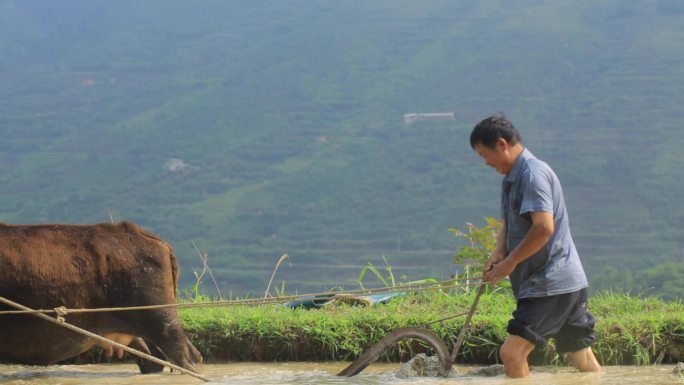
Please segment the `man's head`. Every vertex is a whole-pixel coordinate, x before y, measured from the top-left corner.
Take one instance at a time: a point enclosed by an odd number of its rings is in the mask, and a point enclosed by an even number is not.
[[[496,169],[497,172],[506,175],[512,168],[523,149],[520,135],[511,122],[507,120],[503,114],[498,114],[487,118],[478,123],[474,128],[471,134],[470,139],[471,146],[484,160],[486,164]]]
[[[497,114],[484,119],[475,126],[470,137],[470,143],[472,148],[475,149],[475,146],[479,143],[487,147],[494,148],[499,138],[503,138],[511,146],[520,142],[521,138],[518,132],[511,122],[502,114]]]

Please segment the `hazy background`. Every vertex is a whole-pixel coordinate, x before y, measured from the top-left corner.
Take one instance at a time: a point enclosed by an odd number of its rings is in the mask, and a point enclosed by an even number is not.
[[[464,242],[449,234],[447,228],[484,224],[484,216],[498,216],[500,176],[484,165],[468,145],[472,125],[492,113],[505,112],[521,132],[526,146],[555,169],[564,187],[573,234],[594,287],[660,294],[684,299],[684,179],[684,107],[684,2],[677,0],[573,0],[318,1],[314,0],[198,1],[0,0],[0,220],[11,223],[92,223],[131,219],[173,243],[180,260],[184,288],[193,284],[202,264],[191,242],[209,256],[209,264],[225,295],[262,294],[277,260],[286,251],[291,259],[276,274],[275,285],[289,293],[358,287],[356,276],[368,262],[383,267],[385,255],[397,276],[446,278],[458,270],[451,257]],[[455,121],[403,123],[404,113],[454,112]]]

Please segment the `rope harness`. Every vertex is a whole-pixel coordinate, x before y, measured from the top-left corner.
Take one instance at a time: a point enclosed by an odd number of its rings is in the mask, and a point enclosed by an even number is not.
[[[212,380],[193,371],[181,367],[99,335],[66,322],[65,317],[70,314],[83,313],[132,311],[174,308],[178,309],[189,308],[212,307],[221,307],[241,305],[246,306],[253,305],[280,304],[296,300],[309,299],[315,299],[324,296],[330,299],[349,297],[349,295],[361,295],[378,294],[402,291],[420,292],[464,288],[474,286],[479,286],[477,294],[469,312],[449,316],[423,325],[425,326],[467,314],[466,320],[460,333],[451,356],[452,363],[461,345],[480,296],[485,286],[482,281],[483,277],[457,278],[443,281],[419,283],[412,283],[382,288],[347,291],[336,291],[312,294],[282,296],[258,299],[223,300],[192,303],[181,303],[126,307],[92,308],[69,309],[63,305],[52,309],[33,309],[0,296],[0,302],[19,310],[12,310],[0,311],[0,315],[7,315],[28,314],[39,317],[45,320],[103,343],[117,347],[131,354],[207,382]],[[52,313],[56,314],[54,318],[48,315]]]
[[[378,294],[402,291],[424,292],[480,286],[482,277],[459,278],[448,280],[415,284],[414,283],[371,289],[364,289],[348,291],[334,291],[311,294],[280,296],[267,298],[211,301],[191,303],[181,303],[123,307],[91,308],[76,308],[72,309],[62,306],[51,309],[6,310],[0,311],[0,315],[9,315],[42,313],[49,314],[54,313],[61,317],[71,314],[84,313],[131,311],[174,308],[179,309],[209,307],[222,307],[242,305],[259,305],[284,303],[296,300],[309,299],[325,296],[334,299],[351,295]],[[465,279],[467,283],[456,283]]]

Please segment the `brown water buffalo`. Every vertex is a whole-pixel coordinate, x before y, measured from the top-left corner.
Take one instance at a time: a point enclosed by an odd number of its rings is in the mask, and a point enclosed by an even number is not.
[[[116,224],[77,225],[55,224],[33,225],[14,225],[0,224],[0,296],[33,309],[51,309],[61,306],[73,309],[88,308],[124,307],[175,303],[178,268],[176,257],[171,245],[129,221]],[[66,322],[131,346],[190,370],[196,370],[202,359],[183,331],[176,309],[70,314],[65,317]],[[44,365],[56,363],[79,355],[97,344],[92,339],[31,315],[0,315],[0,360],[15,363]],[[158,372],[164,369],[159,365],[139,360],[138,364],[142,373]],[[123,352],[108,346],[103,346],[107,354]],[[16,310],[1,304],[0,310]]]

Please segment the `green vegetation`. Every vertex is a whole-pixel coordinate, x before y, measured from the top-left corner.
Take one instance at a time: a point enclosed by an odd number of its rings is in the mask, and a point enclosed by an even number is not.
[[[496,249],[497,238],[502,226],[502,221],[492,218],[485,218],[486,224],[480,228],[471,223],[466,223],[467,230],[465,232],[455,228],[448,229],[448,231],[453,233],[455,236],[464,238],[468,240],[469,244],[460,248],[454,258],[454,263],[461,265],[474,266],[481,272],[482,268],[491,254]]]
[[[287,251],[290,264],[280,269],[275,281],[290,292],[320,291],[333,286],[355,286],[358,269],[388,256],[397,275],[444,278],[456,272],[451,259],[454,250],[467,242],[448,233],[448,227],[498,213],[499,178],[471,150],[467,139],[472,126],[486,115],[503,110],[516,124],[533,153],[550,163],[562,180],[575,240],[593,284],[602,285],[609,266],[635,279],[616,283],[615,288],[683,298],[681,270],[674,274],[668,263],[680,263],[684,246],[684,205],[679,204],[684,164],[682,127],[684,91],[684,29],[681,0],[574,2],[477,0],[303,2],[291,0],[186,2],[181,0],[105,1],[0,0],[0,183],[0,221],[15,223],[63,222],[88,223],[132,219],[172,243],[181,261],[181,286],[190,287],[202,265],[190,241],[207,255],[222,292],[241,296],[263,292],[277,257]],[[404,113],[454,111],[456,122],[403,124]],[[163,167],[170,158],[182,159],[189,168],[173,171]],[[648,268],[654,274],[638,278]]]
[[[614,267],[606,268],[601,275],[601,279],[596,280],[594,284],[594,290],[598,291],[611,289],[615,291],[624,292],[642,295],[650,295],[660,297],[667,300],[682,300],[684,293],[684,264],[681,262],[670,262],[666,263],[658,264],[653,267],[634,272]]]
[[[356,306],[335,302],[316,310],[293,309],[276,305],[254,307],[236,306],[224,308],[198,308],[181,310],[184,327],[193,342],[207,359],[219,361],[287,361],[352,360],[395,328],[428,324],[451,348],[464,320],[464,316],[433,323],[442,319],[468,310],[474,297],[474,290],[455,294],[440,292],[429,292],[397,297],[387,304],[368,307]],[[670,363],[684,361],[684,305],[652,298],[631,297],[623,294],[603,293],[590,298],[589,308],[597,320],[597,329],[600,339],[595,346],[596,355],[604,365]],[[505,327],[514,308],[512,297],[506,290],[482,295],[475,318],[457,362],[482,364],[497,363],[498,349],[506,336]],[[385,359],[393,361],[406,360],[427,348],[414,341],[407,341],[388,352]],[[564,360],[557,355],[551,343],[540,356],[538,363],[563,364]]]
[[[293,308],[281,305],[242,306],[182,309],[181,316],[186,332],[207,359],[223,361],[284,361],[353,360],[393,330],[402,327],[429,327],[444,339],[451,350],[478,290],[468,284],[470,277],[478,282],[483,263],[496,245],[495,240],[500,229],[500,221],[488,217],[484,226],[479,228],[468,222],[466,231],[449,229],[454,235],[467,239],[469,244],[460,248],[454,260],[459,263],[467,263],[466,273],[459,277],[458,287],[446,288],[434,279],[414,281],[434,290],[411,292],[397,286],[406,283],[407,276],[396,278],[392,266],[384,257],[384,271],[371,263],[362,268],[357,280],[363,291],[366,276],[369,271],[385,291],[404,290],[404,295],[393,297],[387,304],[358,306],[362,301],[345,301],[340,298],[310,310],[304,307]],[[684,305],[680,302],[668,302],[652,297],[638,297],[602,291],[591,298],[588,307],[597,320],[597,332],[600,337],[594,347],[596,355],[603,365],[674,363],[684,359]],[[468,334],[456,361],[466,363],[486,364],[499,363],[498,350],[506,337],[506,327],[516,304],[505,284],[495,289],[487,288],[481,297]],[[431,348],[419,341],[404,341],[385,353],[385,360],[404,361]],[[530,359],[533,364],[564,364],[564,357],[556,353],[554,344],[550,341],[543,350],[534,352]],[[185,294],[186,302],[208,302],[211,297],[196,292],[201,280],[199,276],[194,292]],[[284,254],[277,266],[285,259]]]

